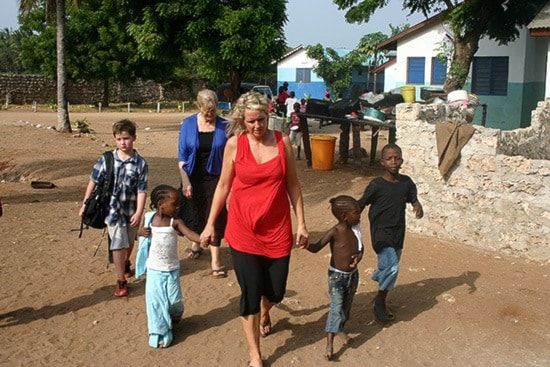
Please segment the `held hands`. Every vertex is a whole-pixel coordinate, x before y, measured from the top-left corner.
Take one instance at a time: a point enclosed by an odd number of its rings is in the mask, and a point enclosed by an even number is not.
[[[214,227],[210,225],[207,224],[204,229],[200,236],[200,243],[201,247],[206,248],[213,242],[215,241],[215,234]]]
[[[300,227],[299,225],[296,235],[296,245],[300,247],[302,249],[307,249],[309,245],[309,234],[307,229],[305,225],[301,225]]]

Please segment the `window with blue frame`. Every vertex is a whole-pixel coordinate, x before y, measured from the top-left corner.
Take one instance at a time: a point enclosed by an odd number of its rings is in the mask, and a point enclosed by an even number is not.
[[[424,84],[425,68],[425,57],[409,57],[407,61],[407,84]]]
[[[472,93],[479,95],[489,95],[504,96],[507,94],[509,63],[509,57],[474,57],[472,67]]]
[[[436,57],[432,57],[432,63],[431,84],[439,84],[441,85],[445,83],[447,72],[447,59],[441,60]]]
[[[310,83],[311,81],[311,68],[297,68],[296,71],[296,79],[295,79],[297,83]]]

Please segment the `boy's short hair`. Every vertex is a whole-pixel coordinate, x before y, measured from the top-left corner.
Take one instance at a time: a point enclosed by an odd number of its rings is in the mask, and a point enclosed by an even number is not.
[[[113,136],[115,136],[123,132],[127,132],[130,136],[135,136],[137,127],[135,123],[135,122],[132,121],[128,119],[123,119],[116,122],[112,124]]]
[[[394,149],[398,151],[401,156],[402,156],[402,151],[400,147],[397,144],[393,143],[388,143],[383,147],[381,152],[381,156],[384,156],[384,154],[387,150],[392,149]]]
[[[293,108],[300,108],[301,107],[300,103],[297,102],[293,104]]]

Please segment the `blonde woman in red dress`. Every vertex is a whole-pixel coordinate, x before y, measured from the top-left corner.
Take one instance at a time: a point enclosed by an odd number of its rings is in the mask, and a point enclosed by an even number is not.
[[[262,366],[259,335],[266,336],[272,331],[272,321],[269,314],[270,309],[283,299],[286,289],[290,255],[293,244],[308,246],[308,231],[305,224],[302,193],[298,180],[292,148],[288,136],[280,132],[268,129],[269,99],[256,92],[250,92],[241,96],[235,105],[228,133],[234,135],[226,142],[221,175],[215,192],[209,217],[201,238],[201,244],[205,246],[215,239],[214,224],[218,214],[228,204],[228,219],[224,238],[230,245],[235,273],[241,289],[240,312],[244,333],[249,347],[249,366]],[[296,239],[293,239],[290,209],[292,204],[297,220]]]

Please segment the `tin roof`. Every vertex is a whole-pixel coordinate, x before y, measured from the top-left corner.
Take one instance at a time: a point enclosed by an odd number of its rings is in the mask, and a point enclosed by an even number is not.
[[[528,29],[531,31],[544,28],[550,28],[550,2],[545,5],[535,17],[528,25]]]

